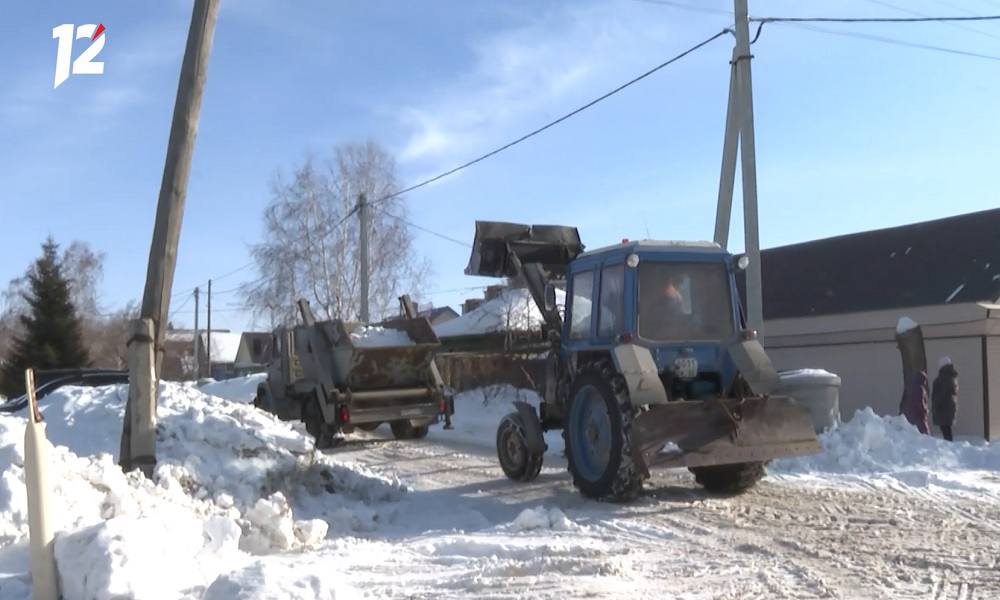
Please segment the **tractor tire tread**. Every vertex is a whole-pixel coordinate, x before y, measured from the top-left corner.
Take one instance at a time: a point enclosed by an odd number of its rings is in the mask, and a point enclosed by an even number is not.
[[[644,477],[632,456],[631,427],[636,412],[630,401],[625,381],[608,360],[597,360],[581,369],[577,378],[589,376],[596,377],[610,386],[621,412],[623,438],[619,455],[619,464],[614,478],[602,486],[594,486],[574,472],[568,431],[564,427],[563,434],[568,462],[574,485],[580,492],[589,497],[615,502],[626,502],[634,499],[641,493]]]
[[[742,463],[696,467],[688,469],[694,474],[696,481],[709,492],[721,494],[739,494],[748,490],[758,483],[766,474],[765,462],[748,462]]]

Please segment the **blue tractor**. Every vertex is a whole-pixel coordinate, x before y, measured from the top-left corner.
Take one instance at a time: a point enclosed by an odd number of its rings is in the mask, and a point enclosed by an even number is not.
[[[790,398],[772,395],[780,380],[753,332],[745,328],[735,274],[747,266],[747,257],[731,255],[713,242],[629,241],[585,253],[576,227],[480,222],[466,274],[518,278],[527,286],[543,317],[550,346],[539,411],[523,401],[498,425],[497,450],[503,472],[514,481],[530,481],[540,473],[545,447],[543,431],[562,428],[568,465],[575,486],[588,497],[625,501],[639,494],[652,466],[688,467],[701,485],[713,492],[734,493],[748,489],[764,476],[766,463],[773,458],[818,452],[819,445],[806,411]]]

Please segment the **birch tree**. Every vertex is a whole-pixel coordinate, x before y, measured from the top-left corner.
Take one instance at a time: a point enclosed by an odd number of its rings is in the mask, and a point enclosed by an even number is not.
[[[396,298],[404,292],[419,298],[420,286],[429,273],[428,262],[417,256],[413,248],[413,237],[404,222],[389,215],[407,219],[406,205],[401,197],[382,200],[400,189],[393,157],[374,141],[338,146],[329,160],[309,158],[288,177],[276,176],[271,185],[271,198],[263,213],[264,239],[250,249],[259,277],[242,286],[245,302],[256,320],[268,322],[272,326],[297,322],[296,302],[300,297],[309,300],[318,319],[358,319],[360,311],[360,258],[358,244],[360,226],[356,206],[362,193],[372,205],[369,211],[370,313],[373,321],[396,314]]]

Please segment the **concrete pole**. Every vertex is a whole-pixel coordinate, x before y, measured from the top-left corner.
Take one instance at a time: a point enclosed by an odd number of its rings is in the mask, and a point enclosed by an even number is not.
[[[721,170],[714,239],[722,248],[727,248],[730,230],[733,197],[740,126],[739,119],[740,113],[737,92],[738,87],[736,63],[735,59],[737,54],[734,48],[731,69],[725,128],[722,165]]]
[[[757,182],[755,160],[755,141],[752,90],[751,62],[747,0],[735,0],[735,20],[736,48],[737,96],[741,104],[740,127],[740,150],[742,169],[742,182],[744,217],[745,243],[750,262],[746,274],[747,302],[747,328],[763,333],[762,285],[758,217]]]
[[[155,353],[154,368],[156,380],[159,376],[159,368],[162,361],[162,342],[166,325],[187,188],[208,63],[219,5],[218,0],[195,0],[178,86],[157,207],[156,218],[150,250],[140,317],[152,321],[153,335],[149,342],[136,341],[133,343],[148,343]],[[130,419],[136,408],[133,403],[155,406],[156,381],[149,389],[143,385],[138,394],[130,393],[123,427],[120,462],[125,469],[133,469],[133,460],[129,453],[133,447]],[[133,362],[130,349],[129,373],[131,382],[141,381],[144,366]],[[154,433],[151,443],[155,455],[155,427],[146,422],[140,430]],[[154,392],[152,397],[146,397],[150,389]],[[147,446],[146,441],[138,446]]]
[[[369,307],[370,281],[369,229],[369,209],[364,192],[358,197],[359,231],[360,277],[360,320],[367,324],[370,320]]]
[[[38,410],[33,371],[29,368],[25,373],[26,394],[29,402],[28,421],[25,431],[24,446],[24,471],[28,513],[30,570],[32,582],[32,600],[59,600],[57,567],[54,556],[54,529],[52,516],[51,489],[48,473],[50,458],[50,446],[45,433],[45,425]]]
[[[199,350],[200,342],[199,319],[199,297],[200,291],[198,287],[195,287],[194,294],[195,307],[194,324],[194,340],[193,353],[195,361],[195,380],[201,378],[201,364]]]

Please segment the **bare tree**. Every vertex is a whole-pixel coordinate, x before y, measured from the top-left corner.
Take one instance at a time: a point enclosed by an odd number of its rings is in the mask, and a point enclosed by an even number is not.
[[[406,219],[406,203],[399,197],[382,200],[400,189],[392,156],[375,142],[337,146],[332,160],[307,159],[288,180],[279,176],[272,183],[271,200],[264,212],[264,240],[250,249],[260,277],[243,286],[246,303],[256,318],[269,321],[271,326],[294,323],[296,319],[295,301],[299,298],[308,298],[318,316],[325,318],[358,319],[360,310],[360,262],[358,252],[359,221],[355,209],[360,195],[377,202],[370,211],[369,247],[370,251],[370,313],[375,321],[393,314],[397,296],[405,292],[419,298],[420,285],[428,278],[429,265],[414,254],[412,237],[404,222],[389,215]]]

